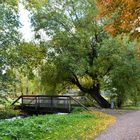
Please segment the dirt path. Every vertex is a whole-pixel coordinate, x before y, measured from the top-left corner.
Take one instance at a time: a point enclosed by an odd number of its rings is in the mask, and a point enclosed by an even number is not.
[[[136,112],[131,112],[127,113],[124,115],[119,115],[117,116],[118,120],[117,120],[116,124],[115,124],[111,127],[105,131],[99,136],[94,140],[140,140],[140,111],[134,111]]]

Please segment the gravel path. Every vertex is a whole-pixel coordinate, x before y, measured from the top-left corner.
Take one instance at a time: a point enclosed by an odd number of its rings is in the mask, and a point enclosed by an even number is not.
[[[94,140],[140,140],[140,111],[134,111],[136,112],[125,113],[127,114],[118,116],[118,118],[116,124],[115,124],[111,127],[105,131],[99,136]]]

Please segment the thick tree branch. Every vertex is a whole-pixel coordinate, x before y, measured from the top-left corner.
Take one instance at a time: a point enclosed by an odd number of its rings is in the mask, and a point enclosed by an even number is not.
[[[69,81],[75,85],[82,91],[86,93],[89,92],[89,89],[82,86],[77,76],[75,75],[77,74],[73,74],[75,73],[71,71],[72,77],[69,78]]]
[[[106,75],[112,70],[113,66],[114,65],[110,65],[107,69],[105,73],[102,75],[105,76]]]

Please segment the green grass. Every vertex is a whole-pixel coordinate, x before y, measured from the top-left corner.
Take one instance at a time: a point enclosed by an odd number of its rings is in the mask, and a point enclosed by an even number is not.
[[[12,121],[1,121],[0,124],[0,140],[88,140],[92,139],[105,129],[111,124],[115,122],[115,118],[111,116],[102,113],[94,112],[82,112],[80,113],[74,113],[66,115],[46,115],[34,116],[27,118],[23,119],[19,119]]]

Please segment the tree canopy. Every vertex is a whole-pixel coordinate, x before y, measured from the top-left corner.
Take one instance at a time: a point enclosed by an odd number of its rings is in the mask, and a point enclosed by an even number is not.
[[[129,34],[135,38],[139,39],[140,33],[138,30],[138,29],[140,26],[140,9],[140,5],[139,1],[135,0],[116,0],[118,1],[110,0],[97,0],[97,3],[100,13],[101,14],[97,17],[104,17],[108,19],[110,19],[110,23],[106,26],[105,25],[105,30],[109,32],[113,35],[122,34],[120,33]]]

